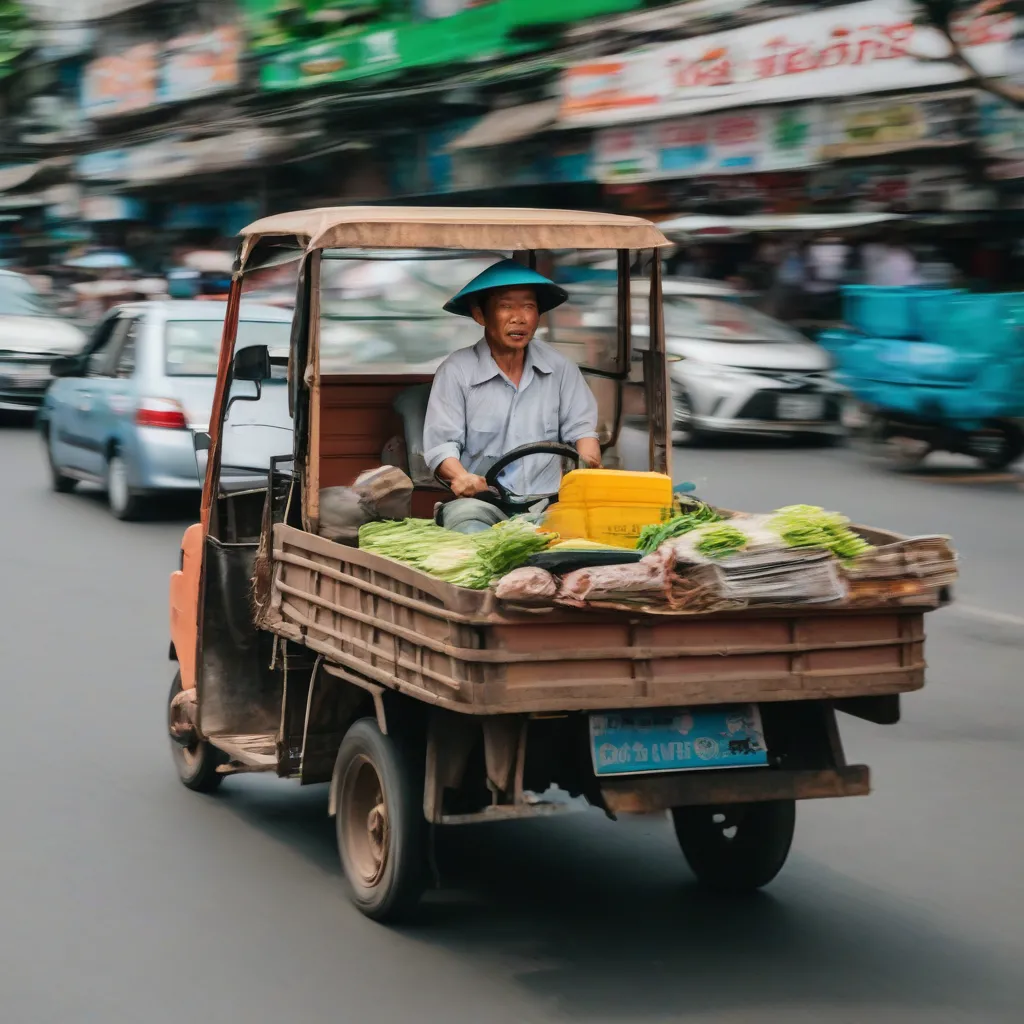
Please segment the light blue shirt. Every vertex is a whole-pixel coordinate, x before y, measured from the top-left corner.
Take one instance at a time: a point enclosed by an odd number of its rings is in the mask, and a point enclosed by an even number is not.
[[[483,476],[499,457],[525,443],[557,440],[572,445],[583,438],[597,438],[597,402],[578,367],[548,344],[533,339],[527,348],[523,373],[518,387],[497,367],[485,338],[475,345],[452,353],[435,373],[424,426],[424,458],[432,472],[446,459],[456,457],[468,471]],[[562,463],[558,456],[534,456],[512,464],[501,474],[501,483],[514,494],[555,494],[560,486]]]

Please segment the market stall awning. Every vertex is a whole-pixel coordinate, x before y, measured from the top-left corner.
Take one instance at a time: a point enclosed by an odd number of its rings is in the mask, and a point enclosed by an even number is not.
[[[667,236],[679,236],[725,232],[733,233],[791,231],[815,232],[851,229],[904,219],[902,215],[882,212],[866,212],[862,213],[772,214],[731,217],[727,216],[687,215],[660,222],[656,225]]]
[[[552,99],[523,105],[496,109],[486,115],[464,134],[448,145],[449,151],[472,149],[496,146],[526,138],[545,131],[552,127],[558,118],[561,103],[561,99]]]
[[[257,164],[289,148],[293,143],[292,138],[275,132],[255,128],[240,130],[218,137],[171,143],[162,148],[147,146],[145,155],[136,159],[125,175],[125,180],[134,185],[158,184],[199,175],[216,173]]]
[[[13,165],[0,168],[0,192],[6,192],[17,189],[40,179],[53,177],[55,173],[65,170],[69,165],[69,161],[62,158],[55,158],[27,164]]]

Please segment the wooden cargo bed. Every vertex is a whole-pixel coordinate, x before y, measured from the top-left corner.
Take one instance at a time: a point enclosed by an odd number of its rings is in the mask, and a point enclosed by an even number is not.
[[[659,616],[566,609],[516,613],[503,610],[491,594],[455,587],[394,561],[278,524],[274,530],[273,581],[270,603],[259,625],[324,655],[325,659],[370,681],[460,712],[486,714],[828,699],[898,694],[921,688],[925,680],[923,607],[759,608],[724,613]]]

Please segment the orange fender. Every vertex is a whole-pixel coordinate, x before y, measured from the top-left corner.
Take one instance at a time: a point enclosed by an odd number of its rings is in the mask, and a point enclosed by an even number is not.
[[[205,531],[202,524],[198,523],[189,527],[185,532],[181,543],[182,559],[182,569],[171,573],[169,598],[170,620],[170,636],[178,661],[184,691],[196,686],[196,658],[198,623],[199,589]]]

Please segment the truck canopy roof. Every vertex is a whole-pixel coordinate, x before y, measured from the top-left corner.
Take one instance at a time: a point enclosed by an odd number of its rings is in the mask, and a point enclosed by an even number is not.
[[[640,218],[580,211],[520,209],[353,206],[315,209],[275,215],[257,221],[242,230],[243,244],[238,270],[252,269],[250,257],[262,239],[274,243],[274,247],[306,251],[332,248],[355,249],[486,249],[508,251],[576,249],[650,249],[671,244],[651,222]]]

